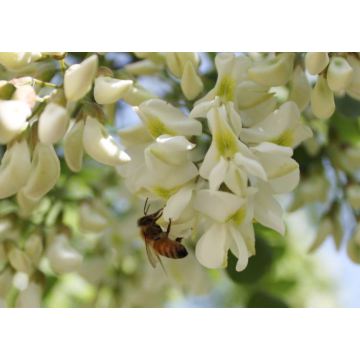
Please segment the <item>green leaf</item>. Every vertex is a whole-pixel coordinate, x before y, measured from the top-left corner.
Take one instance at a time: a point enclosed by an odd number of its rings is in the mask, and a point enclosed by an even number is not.
[[[339,98],[335,98],[335,102],[337,111],[341,113],[343,115],[347,117],[356,117],[360,116],[360,102],[346,95],[346,96]]]
[[[252,294],[246,305],[249,308],[288,308],[289,306],[288,304],[281,299],[272,295],[262,291],[259,291]]]
[[[340,139],[343,143],[351,145],[360,145],[360,128],[359,119],[351,117],[346,117],[338,113],[336,113],[330,120],[330,124],[331,132],[332,136]]]

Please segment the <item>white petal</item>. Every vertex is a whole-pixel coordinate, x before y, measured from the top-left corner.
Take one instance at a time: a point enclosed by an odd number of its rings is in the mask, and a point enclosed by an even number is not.
[[[191,200],[192,196],[193,188],[189,186],[185,187],[180,189],[180,190],[170,197],[163,211],[163,216],[166,220],[171,218],[171,219],[175,221],[176,220],[182,215],[183,210],[187,207]]]
[[[212,170],[217,164],[220,159],[220,155],[214,143],[215,142],[212,142],[205,156],[204,160],[201,165],[199,171],[200,175],[205,179],[208,179]]]
[[[147,126],[151,135],[155,138],[161,135],[167,134],[168,135],[183,135],[185,136],[200,135],[202,131],[202,127],[199,121],[187,118],[180,110],[160,99],[151,99],[141,104],[137,110],[137,113]]]
[[[249,255],[247,247],[244,239],[241,233],[233,226],[228,227],[229,232],[233,242],[234,242],[236,251],[236,255],[238,259],[236,266],[236,271],[241,271],[245,269],[248,263],[248,259]]]
[[[106,165],[113,166],[119,165],[125,162],[131,161],[129,155],[123,150],[121,146],[116,143],[111,135],[109,135],[106,129],[99,121],[92,117],[88,116],[85,124],[83,138],[83,145],[85,150],[91,157],[97,161]]]
[[[223,182],[225,178],[227,171],[229,163],[230,162],[226,161],[222,156],[220,160],[218,163],[212,170],[209,177],[209,186],[210,190],[218,190],[218,189]]]
[[[213,224],[202,236],[198,241],[196,247],[195,253],[196,257],[201,264],[206,267],[211,268],[221,268],[226,266],[227,262],[227,239],[226,226],[222,224]]]
[[[6,101],[0,101],[0,143],[3,144],[7,143],[13,139],[17,135],[26,127],[26,121],[27,117],[31,114],[31,110],[28,105],[24,102],[19,100],[8,100]]]
[[[76,101],[82,98],[91,89],[92,83],[96,74],[97,69],[98,65],[98,60],[97,55],[93,55],[88,58],[84,60],[81,64],[76,64],[71,66],[66,70],[64,78],[64,89],[66,98],[70,101]]]
[[[116,102],[124,96],[133,85],[133,81],[129,80],[115,79],[115,78],[99,76],[95,81],[94,91],[94,95],[95,101],[99,104],[111,104]]]
[[[238,165],[243,167],[249,175],[252,175],[264,180],[268,179],[265,171],[260,162],[253,158],[247,157],[241,154],[242,153],[237,153],[234,158],[235,163]]]
[[[231,161],[229,164],[226,175],[224,181],[227,187],[234,193],[238,195],[244,196],[246,191],[248,178],[245,172],[243,171]]]
[[[229,220],[244,203],[244,199],[239,196],[230,193],[219,191],[201,190],[196,193],[194,200],[194,209],[210,217],[216,221],[221,222],[225,222]]]
[[[69,124],[69,117],[65,108],[55,103],[49,103],[41,114],[39,118],[38,125],[38,133],[40,141],[46,144],[51,145],[57,142],[62,139],[66,132]]]
[[[268,185],[264,184],[254,196],[254,216],[257,221],[263,225],[272,229],[278,232],[283,236],[285,232],[285,226],[282,217],[283,211],[281,207],[271,194],[271,190]]]
[[[291,192],[292,191],[296,188],[299,183],[300,179],[300,173],[298,164],[293,160],[293,161],[296,165],[293,169],[293,170],[289,172],[282,176],[277,177],[269,180],[269,184],[270,184],[274,192],[278,194],[283,193]]]
[[[241,140],[247,143],[258,143],[264,141],[273,141],[279,138],[289,127],[292,122],[297,121],[300,117],[300,113],[297,106],[294,102],[285,102],[279,109],[275,111],[267,117],[262,121],[251,128],[247,129],[243,129],[240,135]]]

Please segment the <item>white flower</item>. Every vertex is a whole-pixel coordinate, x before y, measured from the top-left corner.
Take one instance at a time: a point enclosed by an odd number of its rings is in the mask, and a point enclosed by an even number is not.
[[[293,64],[295,56],[294,53],[282,53],[273,58],[262,60],[257,63],[249,69],[248,73],[250,79],[262,85],[267,86],[279,86],[284,85],[288,82],[293,70]]]
[[[329,118],[333,114],[335,110],[335,106],[334,95],[330,88],[329,88],[327,80],[321,74],[318,78],[314,87],[311,92],[311,108],[314,115],[320,119],[325,119]]]
[[[249,221],[252,217],[251,211],[246,211],[246,201],[242,198],[233,194],[219,191],[201,190],[197,192],[194,201],[194,208],[211,219],[213,221],[211,226],[205,232],[198,241],[196,247],[196,256],[200,263],[209,268],[227,267],[227,255],[229,248],[238,258],[236,269],[240,271],[246,267],[248,262],[248,257],[254,253],[254,235],[252,229],[252,225]]]
[[[17,193],[26,182],[30,174],[31,169],[31,165],[30,152],[28,145],[24,139],[20,142],[16,142],[12,145],[8,147],[1,161],[0,170],[0,199],[4,199]]]
[[[213,102],[217,97],[220,101],[220,103],[234,102],[235,100],[236,89],[237,85],[248,78],[248,70],[251,65],[251,60],[245,56],[236,57],[233,53],[222,53],[215,56],[215,63],[218,75],[217,81],[214,88],[208,92],[209,93],[196,102],[195,106],[189,115],[194,118],[199,117],[205,117],[208,112],[213,105]]]
[[[349,55],[347,58],[348,63],[349,63],[353,70],[352,79],[349,85],[346,90],[347,94],[357,100],[360,100],[360,60],[354,55]]]
[[[329,87],[332,91],[337,92],[344,91],[348,87],[352,80],[353,73],[353,69],[345,59],[341,57],[332,57],[327,71],[327,80]]]
[[[308,105],[310,101],[311,86],[306,76],[304,71],[300,65],[297,65],[294,70],[289,84],[290,91],[289,96],[289,101],[294,101],[297,105],[300,111],[303,111]]]
[[[215,107],[210,110],[208,114],[208,120],[210,129],[213,136],[211,145],[200,168],[200,175],[204,178],[209,180],[210,189],[215,190],[224,182],[233,192],[238,193],[244,188],[247,181],[247,176],[256,177],[266,180],[266,172],[256,158],[248,148],[238,140],[227,122],[227,115],[225,106],[224,105],[219,108]],[[238,173],[235,168],[239,169]]]
[[[203,84],[200,77],[199,77],[193,64],[189,61],[188,61],[185,66],[181,79],[181,88],[185,96],[188,100],[192,100],[196,98],[201,92],[203,89]]]
[[[75,123],[70,129],[66,135],[64,139],[64,156],[66,163],[71,170],[75,172],[79,172],[82,168],[83,154],[83,135],[85,123],[83,119]]]
[[[197,67],[199,62],[199,61],[197,53],[191,52],[169,52],[164,54],[166,60],[166,64],[170,70],[176,77],[181,78],[185,69],[186,66],[189,62],[192,66]]]
[[[327,238],[329,236],[333,233],[334,229],[333,225],[330,218],[326,217],[321,220],[321,221],[318,228],[316,236],[313,242],[308,251],[310,253],[314,252],[317,249],[322,245]]]
[[[347,250],[348,255],[351,260],[355,263],[359,264],[360,262],[360,226],[358,223],[354,230],[351,238],[348,243]]]
[[[312,135],[310,128],[302,124],[300,120],[300,113],[298,108],[295,103],[290,101],[285,103],[277,110],[263,120],[252,127],[242,130],[240,134],[240,138],[243,142],[253,144],[264,142],[272,142],[280,145],[294,148],[301,142]]]
[[[41,57],[41,53],[23,52],[1,52],[0,55],[0,63],[8,69],[11,70],[16,70],[36,60]]]
[[[68,237],[64,234],[56,234],[47,250],[47,256],[49,260],[51,267],[54,272],[61,274],[71,272],[77,270],[80,266],[82,262],[83,258],[81,254],[70,245]]]
[[[30,108],[25,102],[18,100],[6,100],[4,101],[0,100],[0,144],[6,144],[12,140],[26,128],[27,124],[26,119],[30,116],[31,112]]]
[[[282,235],[284,235],[285,231],[285,225],[283,219],[283,211],[280,205],[273,196],[273,190],[269,184],[265,182],[258,180],[256,186],[258,191],[253,195],[252,200],[254,208],[254,217],[257,222],[276,231]]]
[[[36,145],[33,155],[31,167],[31,172],[27,179],[26,183],[21,191],[25,197],[30,198],[34,200],[38,200],[51,190],[55,185],[60,176],[60,163],[53,146],[40,143]]]
[[[80,205],[79,216],[79,226],[82,231],[87,232],[91,232],[98,233],[103,231],[108,225],[108,221],[106,217],[102,214],[95,208],[89,204],[85,202]]]
[[[350,204],[353,208],[354,209],[360,209],[360,185],[358,184],[352,184],[348,186],[346,190],[346,196]]]
[[[62,139],[66,132],[69,124],[69,117],[65,108],[55,103],[49,103],[41,114],[39,118],[38,131],[39,138],[41,142],[46,144],[51,145],[57,142]]]
[[[86,95],[90,90],[97,71],[98,65],[98,59],[96,55],[92,55],[81,63],[73,65],[68,68],[65,73],[64,80],[64,89],[66,98],[70,101],[76,101],[80,99]]]
[[[291,148],[277,145],[272,143],[266,143],[264,142],[254,147],[250,147],[263,167],[266,173],[268,181],[275,193],[284,193],[293,191],[298,184],[300,179],[299,164],[291,158],[293,152]]]
[[[307,52],[305,56],[305,66],[308,72],[313,75],[317,75],[318,74],[325,69],[329,62],[329,57],[327,52]]]
[[[109,135],[105,127],[96,119],[92,117],[88,116],[86,119],[85,126],[83,132],[83,145],[86,152],[90,156],[97,161],[106,165],[112,166],[116,166],[126,162],[130,161],[130,157],[123,149],[119,144],[117,144],[111,135]]]
[[[158,99],[152,99],[143,103],[137,108],[135,108],[136,112],[147,127],[150,134],[155,139],[161,135],[172,135],[170,136],[180,135],[187,136],[200,135],[202,131],[202,127],[199,121],[187,118],[181,111],[162,100]]]
[[[117,79],[109,77],[99,76],[101,77],[96,78],[95,82],[94,91],[94,95],[95,101],[99,104],[110,104],[114,103],[122,98],[129,90],[133,84],[133,80],[127,80]]]

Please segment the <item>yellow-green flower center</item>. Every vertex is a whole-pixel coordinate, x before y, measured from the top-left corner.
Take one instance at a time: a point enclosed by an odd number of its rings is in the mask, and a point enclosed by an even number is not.
[[[149,131],[152,137],[155,138],[160,137],[158,136],[166,134],[169,135],[176,135],[176,133],[170,129],[166,127],[164,123],[158,118],[154,117],[153,117],[146,119],[146,123]]]
[[[218,85],[217,95],[226,101],[233,101],[234,97],[235,81],[228,76],[224,76],[221,80],[219,86]]]

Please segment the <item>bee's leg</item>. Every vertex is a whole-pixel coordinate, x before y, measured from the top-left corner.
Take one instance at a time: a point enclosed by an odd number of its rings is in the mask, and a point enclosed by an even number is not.
[[[182,239],[183,239],[183,237],[179,237],[175,239],[175,241],[181,243]]]
[[[169,218],[169,222],[166,232],[167,236],[169,234],[171,227],[171,222],[172,222],[171,218]]]

